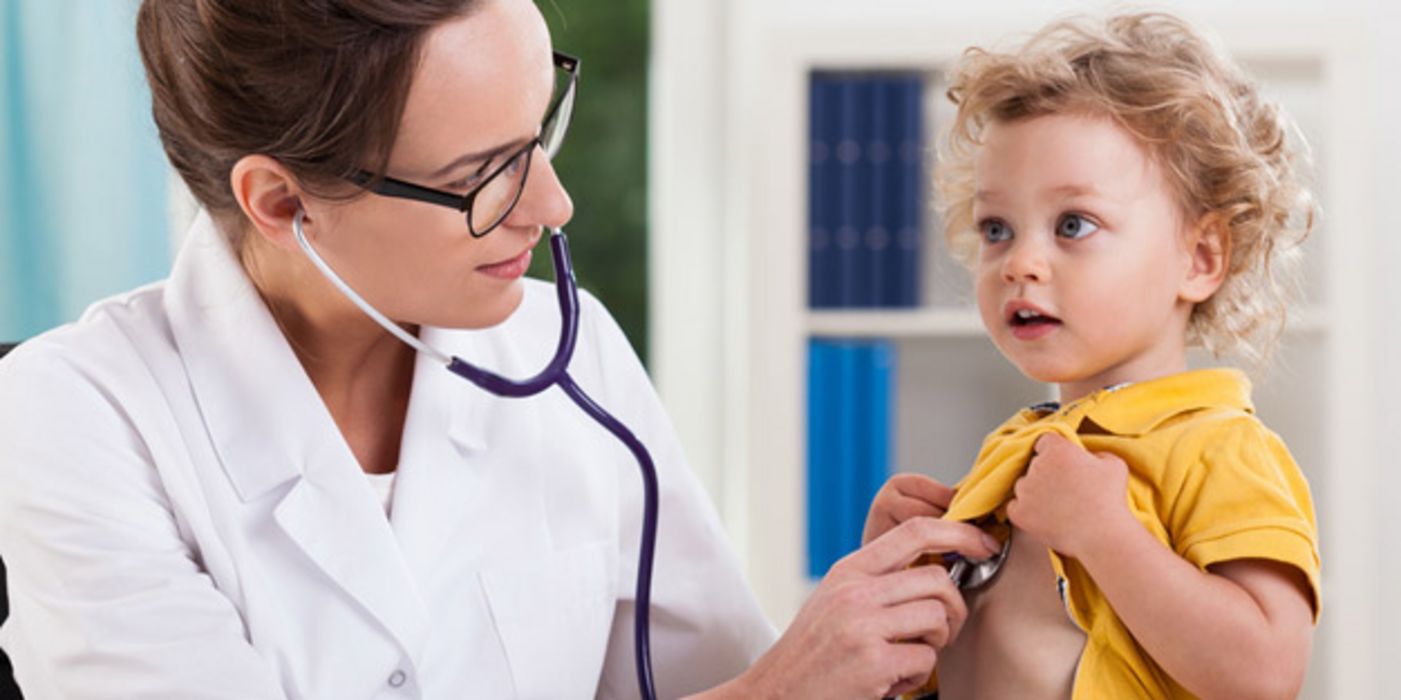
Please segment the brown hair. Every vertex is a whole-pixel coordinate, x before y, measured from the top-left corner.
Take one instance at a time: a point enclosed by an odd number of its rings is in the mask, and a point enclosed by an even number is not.
[[[1315,207],[1305,181],[1307,147],[1297,129],[1275,105],[1262,98],[1253,82],[1184,21],[1166,14],[1148,13],[1118,16],[1097,22],[1085,19],[1061,21],[1044,28],[1013,53],[969,49],[951,73],[948,96],[957,106],[957,115],[942,144],[936,179],[942,216],[952,251],[969,263],[977,245],[973,219],[973,158],[986,125],[1057,113],[1078,113],[1110,117],[1143,144],[1162,168],[1189,220],[1212,214],[1223,223],[1230,247],[1227,276],[1218,292],[1192,310],[1188,339],[1219,355],[1231,352],[1253,361],[1264,359],[1282,330],[1299,244],[1311,229]]]
[[[246,154],[265,154],[281,162],[312,192],[325,196],[354,195],[342,179],[361,169],[383,173],[396,136],[424,34],[433,26],[472,11],[480,0],[143,0],[137,19],[137,37],[153,98],[153,114],[166,154],[197,200],[233,234],[243,219],[228,182],[233,165]]]

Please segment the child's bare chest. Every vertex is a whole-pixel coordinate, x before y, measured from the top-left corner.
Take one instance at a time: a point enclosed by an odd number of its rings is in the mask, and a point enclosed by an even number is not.
[[[944,650],[938,664],[940,700],[980,700],[986,698],[1069,699],[1076,668],[1086,638],[1070,619],[1059,595],[1045,544],[1016,528],[1008,555],[995,579],[984,588],[965,593],[970,615],[957,641]]]

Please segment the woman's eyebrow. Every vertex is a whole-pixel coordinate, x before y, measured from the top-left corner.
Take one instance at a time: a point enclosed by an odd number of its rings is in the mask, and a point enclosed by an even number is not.
[[[516,148],[525,143],[529,139],[519,139],[514,141],[482,151],[463,155],[455,159],[440,169],[429,175],[426,179],[433,180],[441,178],[465,165],[479,161],[484,161]]]

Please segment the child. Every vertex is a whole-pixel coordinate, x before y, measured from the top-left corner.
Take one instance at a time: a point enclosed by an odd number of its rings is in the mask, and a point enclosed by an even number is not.
[[[904,474],[887,484],[872,507],[867,537],[915,514],[933,514],[1012,532],[1002,568],[987,586],[966,592],[970,616],[958,639],[941,652],[936,677],[942,700],[970,698],[1294,697],[1302,682],[1319,605],[1316,525],[1307,484],[1281,441],[1253,413],[1246,376],[1232,369],[1187,370],[1186,347],[1196,344],[1256,361],[1267,355],[1284,322],[1283,267],[1312,223],[1311,199],[1303,188],[1287,123],[1246,78],[1187,25],[1168,15],[1146,14],[1052,24],[1013,54],[971,49],[953,71],[949,95],[959,108],[936,174],[949,239],[973,269],[980,315],[997,348],[1028,377],[1058,385],[1061,402],[1024,409],[987,437],[977,461],[953,494],[925,477]]]

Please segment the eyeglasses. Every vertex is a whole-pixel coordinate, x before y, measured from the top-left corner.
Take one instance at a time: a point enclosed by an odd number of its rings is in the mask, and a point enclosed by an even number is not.
[[[471,235],[476,238],[487,235],[507,218],[522,196],[534,152],[539,146],[548,158],[553,159],[563,143],[572,115],[577,89],[580,59],[555,51],[553,58],[556,71],[556,98],[547,112],[538,135],[512,154],[493,170],[476,172],[468,178],[466,194],[459,194],[420,185],[390,177],[377,178],[369,172],[361,171],[349,178],[351,182],[379,195],[414,200],[452,208],[464,213]]]

